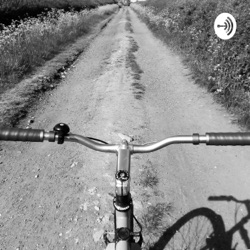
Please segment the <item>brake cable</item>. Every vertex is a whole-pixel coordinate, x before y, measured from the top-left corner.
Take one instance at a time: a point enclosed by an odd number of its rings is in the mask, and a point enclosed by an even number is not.
[[[91,140],[97,141],[103,143],[104,144],[108,144],[108,143],[99,139],[90,137],[85,137]]]

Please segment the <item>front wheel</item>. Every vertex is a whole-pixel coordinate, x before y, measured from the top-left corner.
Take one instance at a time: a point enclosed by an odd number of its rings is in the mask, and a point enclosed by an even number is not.
[[[193,210],[185,215],[180,219],[172,226],[165,231],[157,243],[150,249],[159,250],[228,250],[231,248],[227,248],[223,239],[225,236],[225,228],[224,223],[220,215],[218,215],[212,210],[208,208],[201,208]]]

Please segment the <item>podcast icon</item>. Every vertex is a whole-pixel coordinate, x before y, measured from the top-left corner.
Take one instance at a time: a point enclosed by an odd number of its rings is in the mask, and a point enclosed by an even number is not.
[[[236,31],[237,27],[236,21],[234,17],[231,14],[227,13],[221,13],[215,20],[214,25],[214,29],[216,34],[220,39],[227,40],[233,37]]]

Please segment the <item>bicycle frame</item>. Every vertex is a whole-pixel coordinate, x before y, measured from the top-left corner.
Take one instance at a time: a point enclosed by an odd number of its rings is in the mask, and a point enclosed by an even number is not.
[[[115,195],[113,203],[115,209],[114,214],[114,225],[115,237],[113,242],[110,242],[107,238],[107,233],[103,235],[107,246],[106,250],[140,250],[143,239],[141,232],[134,232],[134,226],[133,221],[134,219],[141,229],[142,228],[140,224],[136,219],[133,213],[133,203],[130,192],[130,166],[131,154],[136,153],[146,153],[158,150],[171,144],[186,143],[191,143],[195,144],[204,143],[208,140],[208,136],[200,136],[195,134],[192,136],[179,136],[171,137],[161,141],[144,145],[135,145],[129,144],[126,140],[122,140],[120,144],[116,145],[113,144],[105,145],[93,142],[84,137],[75,134],[65,135],[65,141],[77,142],[97,151],[115,153],[117,154],[117,164],[115,178],[116,176]],[[139,241],[135,242],[133,237],[140,237]]]
[[[114,242],[108,242],[106,250],[113,250],[117,249],[122,250],[141,250],[142,238],[141,231],[137,233],[134,233],[134,226],[133,219],[135,218],[133,212],[133,204],[130,192],[130,163],[131,155],[130,148],[127,141],[123,140],[120,145],[118,150],[117,157],[117,164],[115,177],[116,179],[115,197],[113,202],[115,210],[115,217],[114,215],[115,223],[114,227],[115,233],[115,237]],[[140,239],[137,243],[133,242],[134,235],[140,237]],[[135,219],[139,226],[141,227],[138,221]]]
[[[113,203],[115,209],[114,214],[115,221],[114,225],[115,235],[114,239],[111,243],[107,237],[108,232],[104,234],[104,239],[107,245],[106,250],[140,250],[142,242],[141,226],[133,214],[133,203],[130,192],[130,166],[131,154],[140,153],[149,153],[160,149],[172,144],[182,144],[187,143],[197,145],[201,143],[208,145],[224,146],[231,145],[250,145],[250,133],[207,133],[204,135],[195,134],[188,136],[173,136],[160,141],[142,145],[129,144],[125,139],[119,144],[109,144],[97,139],[96,139],[99,143],[93,141],[95,139],[69,133],[70,131],[69,126],[63,123],[59,123],[54,127],[53,131],[45,132],[44,130],[34,129],[0,128],[0,140],[11,141],[20,141],[43,142],[43,141],[56,142],[61,145],[66,141],[78,143],[83,145],[93,150],[108,153],[113,153],[117,154],[117,163],[115,179],[116,183],[115,188],[115,195]],[[134,220],[138,225],[141,231],[137,232],[134,232]],[[139,237],[139,241],[135,242],[134,237]]]

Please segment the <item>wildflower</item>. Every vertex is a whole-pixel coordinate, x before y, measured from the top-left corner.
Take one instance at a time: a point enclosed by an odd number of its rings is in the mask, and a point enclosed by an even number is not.
[[[220,64],[216,64],[218,65],[214,66],[214,70],[215,70],[219,69],[217,68],[220,67]]]

